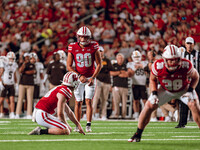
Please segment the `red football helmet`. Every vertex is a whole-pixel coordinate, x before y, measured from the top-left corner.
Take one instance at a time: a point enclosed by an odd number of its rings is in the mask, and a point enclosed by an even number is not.
[[[78,77],[78,76],[76,73],[72,72],[68,72],[64,75],[63,79],[62,84],[65,85],[72,87],[77,88],[79,84]]]
[[[179,51],[177,46],[173,45],[169,45],[165,47],[163,52],[162,57],[163,57],[166,68],[170,71],[174,71],[180,67],[181,63],[181,55]]]
[[[84,45],[88,45],[90,43],[91,33],[91,32],[88,27],[84,26],[80,28],[77,32],[77,39],[80,44],[86,46]],[[81,42],[80,37],[84,37],[84,41],[82,41]]]

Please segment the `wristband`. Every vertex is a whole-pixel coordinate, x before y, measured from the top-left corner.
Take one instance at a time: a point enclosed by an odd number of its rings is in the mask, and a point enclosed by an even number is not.
[[[157,91],[152,91],[153,96],[154,95],[157,95]]]
[[[193,92],[194,88],[190,87],[188,88],[188,92]]]
[[[94,80],[96,78],[94,77],[90,77]]]

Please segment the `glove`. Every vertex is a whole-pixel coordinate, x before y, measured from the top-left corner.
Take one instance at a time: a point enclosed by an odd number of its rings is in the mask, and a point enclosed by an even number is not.
[[[159,99],[158,99],[157,95],[153,95],[153,94],[149,97],[148,101],[149,100],[151,104],[158,104],[159,103]]]
[[[181,99],[186,99],[191,102],[195,101],[194,100],[194,97],[193,92],[187,92],[181,96]]]
[[[3,91],[5,88],[1,80],[0,82],[0,91]]]

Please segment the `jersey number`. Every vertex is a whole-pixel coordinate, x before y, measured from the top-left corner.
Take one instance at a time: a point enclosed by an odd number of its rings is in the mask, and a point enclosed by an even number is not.
[[[84,54],[78,53],[76,56],[77,62],[77,66],[80,67],[90,67],[92,64],[92,57],[90,53],[86,53]]]
[[[9,74],[8,79],[12,79],[13,72],[11,71],[9,71]]]
[[[172,81],[167,79],[164,79],[162,82],[164,83],[166,88],[171,91],[174,90],[172,91],[177,91],[182,88],[182,80],[181,79],[177,79]]]
[[[138,69],[137,69],[135,73],[137,76],[141,76],[139,75],[143,76],[144,74],[144,69],[140,69],[142,68]]]

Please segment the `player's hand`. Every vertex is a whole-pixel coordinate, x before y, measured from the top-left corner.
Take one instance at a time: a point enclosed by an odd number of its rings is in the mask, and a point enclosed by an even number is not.
[[[89,79],[88,80],[88,86],[92,86],[94,84],[94,80],[95,79],[91,78]]]
[[[189,101],[191,102],[194,101],[194,97],[193,92],[187,92],[181,96],[183,97],[181,98],[185,98],[185,96],[188,100]]]
[[[71,134],[72,131],[72,126],[71,128],[68,124],[68,127],[70,131]]]
[[[81,125],[78,125],[79,133],[83,134],[84,136],[85,134],[85,133]]]
[[[158,99],[157,95],[151,95],[148,100],[149,100],[151,104],[158,104],[159,103],[159,99]]]
[[[80,81],[80,82],[84,83],[88,82],[88,79],[83,75],[81,75],[79,79]]]

